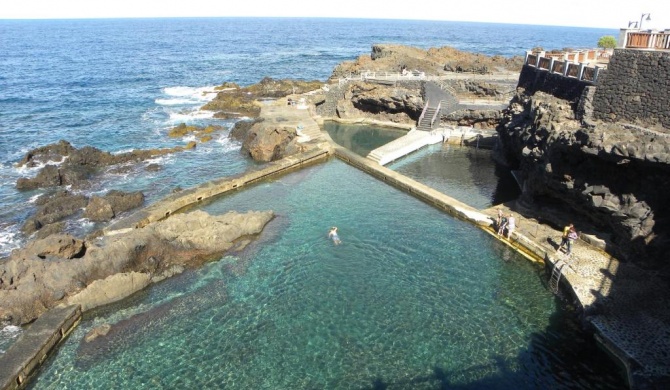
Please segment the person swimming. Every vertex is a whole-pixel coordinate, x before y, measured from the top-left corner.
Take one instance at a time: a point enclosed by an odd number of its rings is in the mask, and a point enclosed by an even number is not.
[[[338,227],[332,227],[328,234],[328,237],[332,239],[334,244],[337,245],[341,244],[341,241],[337,232]]]

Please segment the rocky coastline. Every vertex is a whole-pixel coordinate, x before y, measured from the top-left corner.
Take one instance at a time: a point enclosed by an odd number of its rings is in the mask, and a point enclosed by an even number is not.
[[[119,300],[153,283],[233,251],[243,250],[274,217],[272,210],[212,216],[200,211],[178,214],[141,228],[112,235],[78,238],[62,233],[62,220],[81,211],[87,219],[107,222],[122,212],[141,206],[143,194],[112,191],[103,196],[87,198],[63,190],[60,186],[84,186],[102,168],[185,150],[193,146],[112,155],[87,146],[79,150],[64,142],[31,151],[19,164],[47,164],[34,179],[19,179],[17,189],[51,188],[54,192],[37,203],[40,207],[21,229],[28,235],[37,232],[33,241],[0,262],[0,323],[27,324],[49,309],[61,304],[80,304],[84,311]],[[500,134],[496,157],[523,176],[522,195],[517,204],[553,226],[575,221],[586,234],[600,241],[608,253],[642,268],[670,275],[665,253],[670,249],[670,210],[664,201],[670,188],[670,129],[595,120],[591,108],[593,89],[587,88],[579,100],[561,99],[540,91],[518,88],[504,110],[463,108],[440,117],[441,124],[494,129]],[[247,117],[236,124],[229,135],[242,143],[242,152],[261,162],[275,161],[305,151],[297,128],[259,118],[263,99],[303,95],[321,118],[345,120],[370,120],[406,126],[416,123],[428,98],[424,82],[410,81],[390,85],[366,81],[351,81],[341,85],[334,80],[364,70],[400,70],[405,67],[431,73],[458,72],[485,74],[498,70],[520,69],[522,60],[468,55],[450,48],[424,50],[393,45],[374,45],[371,54],[336,66],[326,89],[321,82],[263,79],[259,84],[244,88],[231,84],[222,85],[216,98],[201,109],[215,111],[218,118]],[[479,82],[458,80],[447,82],[445,88],[461,98],[496,98],[509,92],[509,84],[483,79]],[[203,129],[178,128],[173,137],[198,132],[204,138],[208,133]],[[658,291],[663,300],[667,291]]]

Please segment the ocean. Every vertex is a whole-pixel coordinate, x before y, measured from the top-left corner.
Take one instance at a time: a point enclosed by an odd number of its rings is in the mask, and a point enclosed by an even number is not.
[[[538,46],[548,49],[594,47],[599,36],[617,33],[611,30],[567,27],[427,21],[278,18],[196,18],[188,19],[28,20],[0,20],[0,232],[0,257],[25,242],[18,229],[34,208],[32,203],[42,191],[19,192],[15,188],[16,179],[35,175],[38,168],[16,168],[14,164],[33,148],[65,139],[77,147],[89,145],[114,153],[140,148],[162,148],[185,144],[188,139],[172,139],[166,136],[169,129],[179,123],[196,124],[214,123],[230,127],[234,121],[212,119],[212,113],[197,110],[211,97],[212,87],[227,82],[250,85],[266,77],[325,81],[338,63],[370,53],[373,43],[396,43],[426,48],[447,46],[492,55],[512,56],[524,54],[525,50]],[[164,167],[160,172],[146,172],[141,165],[130,171],[105,175],[86,192],[103,195],[108,189],[142,190],[151,203],[177,187],[189,187],[215,177],[239,173],[253,164],[238,153],[239,147],[224,134],[212,142],[200,145],[195,151],[170,155],[151,162]],[[89,223],[82,219],[69,224],[68,231],[78,232]]]
[[[207,206],[208,213],[272,208],[278,214],[260,243],[239,256],[230,256],[147,289],[127,300],[89,314],[42,370],[32,388],[330,388],[620,388],[623,384],[615,366],[580,330],[572,308],[547,291],[543,272],[480,231],[335,160],[257,185]],[[0,257],[25,242],[18,228],[35,209],[34,202],[45,190],[20,192],[15,187],[17,178],[36,175],[38,168],[19,168],[15,165],[30,149],[64,139],[79,147],[90,145],[114,153],[140,148],[162,148],[185,144],[190,138],[168,138],[167,131],[178,123],[233,125],[235,121],[218,119],[198,109],[213,96],[213,87],[229,81],[248,86],[266,77],[325,81],[338,63],[369,54],[373,43],[397,43],[425,48],[447,46],[491,55],[514,56],[538,46],[549,49],[593,47],[601,35],[617,35],[613,30],[522,25],[421,21],[336,19],[199,18],[195,19],[156,19],[0,21]],[[174,191],[255,167],[225,131],[209,143],[199,144],[195,150],[164,156],[125,169],[106,172],[88,188],[72,190],[91,195],[111,190],[144,191],[149,204]],[[88,330],[103,323],[113,323],[113,333],[98,346],[88,346],[81,340]],[[4,327],[0,333],[1,351],[21,332],[17,327]],[[328,226],[339,225],[343,244],[336,248],[325,238]],[[68,222],[67,231],[80,234],[96,227],[84,219]],[[162,166],[158,171],[144,169],[149,163]],[[411,162],[398,169],[417,170]]]

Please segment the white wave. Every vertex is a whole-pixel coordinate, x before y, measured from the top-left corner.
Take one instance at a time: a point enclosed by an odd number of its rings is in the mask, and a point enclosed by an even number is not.
[[[163,93],[169,96],[185,98],[188,98],[184,100],[198,101],[200,102],[212,100],[218,92],[214,90],[215,86],[195,87],[178,86],[176,87],[168,87],[163,89]]]
[[[16,226],[12,226],[5,229],[0,230],[0,257],[5,255],[9,255],[13,249],[18,249],[21,245],[22,241]]]
[[[164,155],[150,158],[145,160],[146,165],[153,164],[164,164],[168,163],[174,159],[174,156],[171,154],[167,154],[169,155]]]
[[[226,135],[222,135],[214,141],[220,145],[220,150],[225,151],[223,152],[235,151],[239,150],[240,146],[240,143],[236,141],[231,139]]]
[[[16,172],[22,175],[31,174],[36,174],[39,170],[43,168],[47,165],[52,165],[59,166],[63,164],[67,160],[69,156],[64,156],[61,161],[56,161],[50,160],[46,162],[39,162],[32,166],[22,165],[24,166],[18,166],[18,163],[13,166]]]
[[[12,325],[8,325],[0,329],[0,342],[6,343],[8,340],[12,340],[17,338],[23,331],[19,326]],[[0,355],[7,351],[0,349]]]
[[[214,112],[212,111],[202,111],[199,110],[191,112],[178,112],[169,114],[171,122],[175,123],[188,121],[200,119],[209,119],[213,118]]]
[[[42,196],[42,194],[38,194],[33,196],[28,200],[28,203],[35,203],[38,198]]]
[[[179,98],[175,98],[177,99],[157,99],[156,98],[155,103],[159,105],[169,106],[176,105],[185,105],[198,103],[200,101],[195,101],[191,99]]]
[[[72,224],[84,229],[90,228],[91,227],[95,225],[95,223],[86,218],[82,218],[72,222]]]
[[[12,338],[17,336],[21,333],[22,329],[18,326],[12,325],[8,325],[1,329],[0,330],[0,337],[12,337]]]
[[[124,150],[120,150],[112,152],[110,153],[113,155],[121,155],[121,154],[133,152],[136,149],[122,149]]]

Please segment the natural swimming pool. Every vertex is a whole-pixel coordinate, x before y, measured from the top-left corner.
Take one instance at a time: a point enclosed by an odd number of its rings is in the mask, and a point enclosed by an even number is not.
[[[32,388],[227,388],[231,389],[396,388],[618,388],[623,384],[615,369],[579,329],[571,311],[545,289],[543,272],[472,225],[453,218],[335,159],[252,187],[223,198],[205,208],[209,213],[223,213],[229,210],[272,209],[278,215],[255,244],[239,255],[232,255],[156,285],[121,303],[90,314],[42,369]],[[105,323],[113,324],[109,335],[87,344],[81,339],[92,327]],[[338,226],[343,244],[335,247],[325,236],[330,226]]]
[[[494,205],[514,200],[520,195],[520,190],[508,168],[501,166],[494,161],[491,150],[439,143],[425,147],[387,165],[388,168],[429,186],[473,207],[480,209],[488,208]]]

